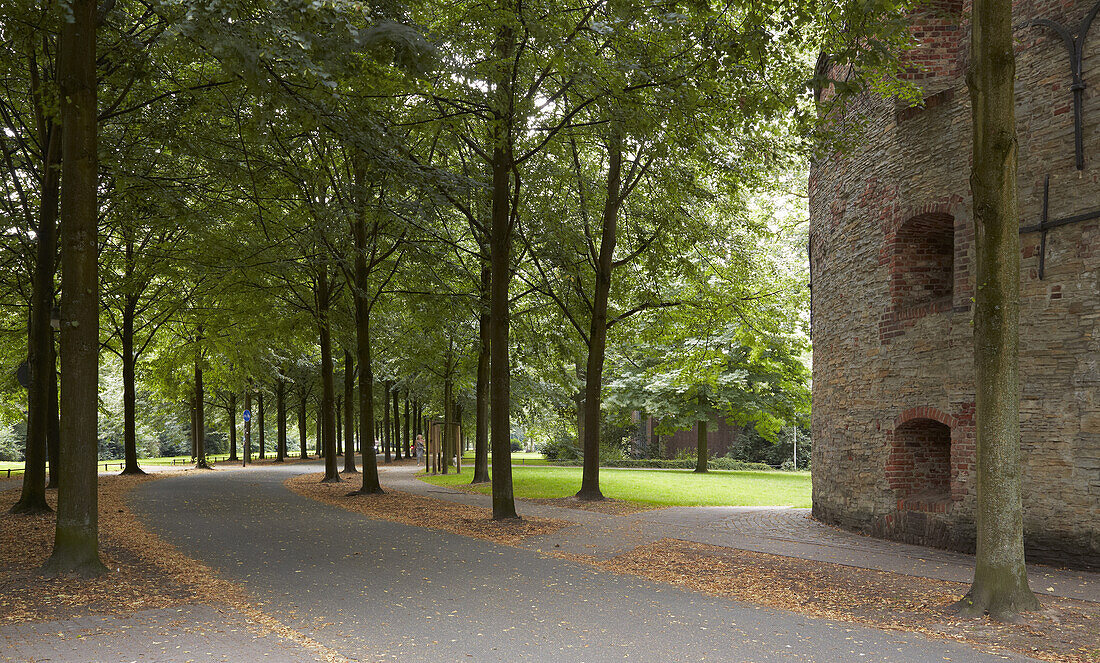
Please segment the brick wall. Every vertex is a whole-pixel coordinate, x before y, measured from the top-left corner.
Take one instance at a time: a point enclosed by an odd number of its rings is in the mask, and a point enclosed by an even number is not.
[[[971,300],[975,286],[972,271],[974,232],[969,200],[970,108],[964,77],[969,26],[947,11],[915,17],[914,34],[929,43],[910,57],[927,73],[911,76],[926,89],[926,106],[909,110],[892,99],[856,99],[844,112],[865,119],[860,148],[813,164],[810,180],[812,311],[814,337],[813,418],[814,515],[824,520],[876,535],[964,550],[973,549],[974,403]],[[1093,221],[1053,228],[1047,235],[1044,279],[1038,279],[1039,232],[1021,235],[1021,423],[1027,551],[1031,559],[1100,568],[1100,264],[1100,223]],[[1048,28],[1017,28],[1017,98],[1021,226],[1039,222],[1044,178],[1050,177],[1050,219],[1100,208],[1100,21],[1086,45],[1084,117],[1085,169],[1075,168],[1069,62],[1063,45]],[[1014,3],[1017,26],[1039,17],[1075,26],[1096,1],[1034,0]],[[944,426],[949,432],[947,495],[942,483]],[[907,456],[907,448],[933,449],[933,438],[941,452]]]

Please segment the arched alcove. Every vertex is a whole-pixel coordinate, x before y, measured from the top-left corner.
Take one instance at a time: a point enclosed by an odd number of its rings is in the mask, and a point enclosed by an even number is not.
[[[893,435],[893,444],[887,466],[887,480],[900,501],[911,500],[924,504],[946,501],[950,497],[951,479],[951,430],[949,426],[933,419],[917,418],[903,423],[896,428]]]
[[[944,213],[930,213],[913,217],[903,224],[894,236],[891,276],[891,297],[896,309],[906,309],[937,302],[950,301],[953,293],[954,269],[954,220],[952,216]]]

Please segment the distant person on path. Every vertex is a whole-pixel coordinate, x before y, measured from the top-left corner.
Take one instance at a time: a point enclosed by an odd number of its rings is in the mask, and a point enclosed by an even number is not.
[[[415,441],[415,447],[416,465],[420,465],[424,452],[424,440],[423,435],[417,434]]]

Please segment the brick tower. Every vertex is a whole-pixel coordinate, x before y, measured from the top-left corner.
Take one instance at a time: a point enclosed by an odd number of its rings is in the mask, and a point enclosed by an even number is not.
[[[971,144],[970,104],[965,81],[969,45],[968,2],[937,0],[913,17],[913,32],[920,44],[911,54],[912,78],[924,91],[924,107],[910,108],[888,99],[864,97],[848,105],[845,114],[866,119],[858,149],[814,163],[810,180],[810,245],[814,355],[813,378],[813,514],[821,520],[883,537],[968,551],[973,549],[975,436],[972,331],[974,233],[968,184]],[[1023,0],[1015,3],[1022,268],[1020,328],[1021,419],[1027,559],[1100,569],[1100,18],[1100,0]]]

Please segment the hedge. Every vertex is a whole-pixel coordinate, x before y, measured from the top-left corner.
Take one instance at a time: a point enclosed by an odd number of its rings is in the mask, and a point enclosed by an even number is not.
[[[690,458],[685,459],[637,459],[614,460],[610,459],[601,461],[600,466],[604,468],[645,468],[668,469],[695,469],[696,461]],[[708,469],[723,470],[756,471],[773,471],[777,469],[764,463],[748,462],[722,457],[708,461]],[[568,467],[578,467],[583,466],[583,460],[571,460],[569,461],[548,461],[548,465]]]

